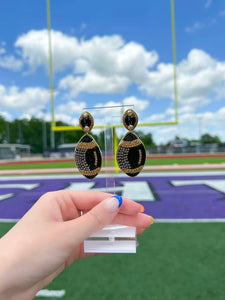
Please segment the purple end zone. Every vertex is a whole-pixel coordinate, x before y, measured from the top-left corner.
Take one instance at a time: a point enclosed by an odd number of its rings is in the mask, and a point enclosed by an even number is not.
[[[128,197],[143,204],[146,210],[145,213],[150,214],[156,218],[165,219],[214,219],[225,218],[225,175],[213,175],[215,174],[205,175],[203,173],[195,175],[172,175],[167,176],[139,176],[136,178],[120,177],[116,177],[116,193],[123,196]],[[30,176],[30,178],[16,177],[11,179],[2,177],[0,179],[0,219],[19,219],[30,209],[40,196],[49,191],[54,191],[64,189],[81,189],[79,190],[90,189],[105,190],[105,179],[100,177],[91,182],[79,177],[71,175],[65,176],[51,176],[47,177],[35,176]]]

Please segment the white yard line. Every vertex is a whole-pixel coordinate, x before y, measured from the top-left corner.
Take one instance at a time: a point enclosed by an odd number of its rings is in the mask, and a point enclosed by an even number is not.
[[[217,171],[202,171],[204,170],[196,172],[194,171],[187,172],[183,171],[177,172],[171,171],[159,172],[149,173],[151,172],[140,173],[137,178],[144,177],[159,177],[174,176],[178,177],[181,176],[208,176],[225,175],[225,170]],[[16,175],[8,176],[0,176],[0,181],[28,180],[53,179],[79,179],[84,178],[82,175],[78,174],[53,174],[49,175],[45,174],[41,175],[32,174],[30,175],[24,175],[20,176]],[[122,173],[116,173],[118,174],[113,173],[111,174],[107,173],[107,175],[103,173],[98,175],[98,178],[106,178],[106,176],[121,178],[127,178],[127,175]]]
[[[36,295],[36,297],[43,297],[50,298],[52,297],[57,298],[61,298],[65,296],[66,292],[65,290],[54,290],[42,289],[44,290],[40,290]]]

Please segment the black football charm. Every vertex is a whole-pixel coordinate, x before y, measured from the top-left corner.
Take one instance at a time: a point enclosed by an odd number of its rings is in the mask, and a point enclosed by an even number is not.
[[[145,148],[142,142],[136,134],[130,131],[122,138],[122,139],[119,144],[116,156],[118,164],[121,170],[129,176],[131,177],[135,177],[136,176],[140,173],[144,166],[146,158],[146,153]]]
[[[77,145],[75,151],[75,160],[77,167],[82,175],[83,175],[89,180],[93,179],[97,176],[100,171],[102,163],[102,155],[100,149],[98,145],[92,136],[88,134],[84,134],[86,135],[82,136]]]

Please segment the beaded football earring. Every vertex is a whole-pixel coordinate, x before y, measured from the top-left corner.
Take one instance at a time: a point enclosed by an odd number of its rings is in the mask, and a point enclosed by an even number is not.
[[[136,126],[138,122],[138,117],[136,113],[131,108],[125,111],[123,118],[123,123],[125,127],[129,130],[124,136],[121,140],[118,147],[116,156],[118,164],[121,170],[129,176],[134,177],[140,173],[144,166],[146,158],[146,153],[144,145],[137,135],[132,131]]]
[[[92,116],[89,112],[85,111],[86,112],[82,113],[79,119],[79,123],[81,128],[85,133],[78,142],[78,143],[75,150],[75,160],[77,167],[82,175],[83,175],[89,180],[93,179],[97,176],[100,171],[102,163],[102,155],[100,149],[98,145],[94,139],[90,134],[87,134],[90,132],[94,125],[94,120]]]

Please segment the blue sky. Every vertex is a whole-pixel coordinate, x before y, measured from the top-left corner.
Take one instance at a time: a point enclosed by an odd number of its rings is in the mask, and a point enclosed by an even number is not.
[[[133,1],[101,1],[86,0],[81,1],[67,0],[63,1],[55,0],[51,2],[51,14],[52,34],[56,119],[72,124],[77,124],[79,116],[84,107],[115,105],[133,105],[138,114],[141,122],[169,121],[174,119],[172,47],[170,1],[166,0],[151,1],[147,0]],[[217,135],[225,141],[225,132],[222,125],[225,118],[225,41],[224,37],[225,21],[225,2],[221,0],[175,1],[175,14],[178,82],[179,124],[171,126],[160,126],[140,129],[152,132],[154,140],[159,143],[173,139],[177,134],[181,137],[198,138],[199,132]],[[0,112],[6,119],[38,117],[43,117],[43,109],[46,109],[45,119],[50,120],[50,104],[49,93],[46,1],[11,0],[1,2],[0,21]],[[96,124],[101,124],[105,110],[95,110]],[[115,109],[113,115],[121,112]]]

